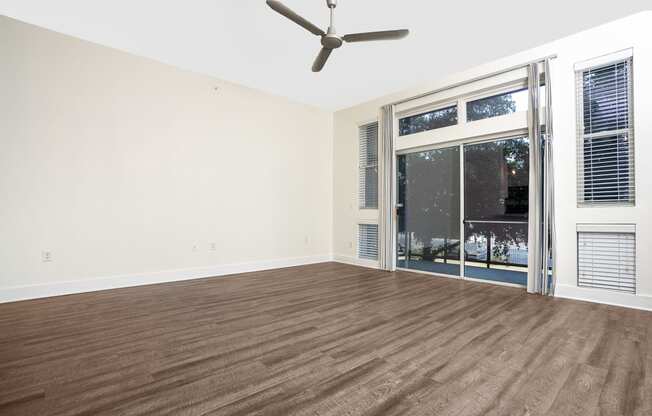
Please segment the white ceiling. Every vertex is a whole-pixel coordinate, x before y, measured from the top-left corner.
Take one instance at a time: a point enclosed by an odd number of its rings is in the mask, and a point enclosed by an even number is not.
[[[340,109],[520,51],[651,7],[649,0],[624,0],[615,2],[595,0],[550,0],[526,2],[519,0],[467,0],[463,1],[407,0],[340,0],[336,13],[336,26],[340,34],[372,30],[408,28],[413,32],[408,38],[400,41],[349,44],[334,52],[323,73],[315,74],[309,70],[320,46],[318,38],[269,9],[263,0],[56,0],[0,0],[0,13],[53,30],[266,91],[328,109]],[[328,25],[328,13],[325,0],[284,0],[285,4],[323,28]]]

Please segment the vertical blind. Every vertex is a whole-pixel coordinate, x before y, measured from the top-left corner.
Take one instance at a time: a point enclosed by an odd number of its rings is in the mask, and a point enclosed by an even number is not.
[[[358,243],[358,257],[362,259],[373,260],[378,260],[378,224],[359,224]]]
[[[632,99],[632,57],[607,64],[579,70],[576,74],[578,113],[578,199],[579,205],[606,203],[620,203],[633,204],[635,197],[634,164],[634,145]]]
[[[636,293],[636,245],[634,233],[603,232],[578,232],[578,286],[605,289],[632,293]]]
[[[363,209],[378,209],[378,135],[379,127],[377,121],[360,127],[359,130],[359,207]]]

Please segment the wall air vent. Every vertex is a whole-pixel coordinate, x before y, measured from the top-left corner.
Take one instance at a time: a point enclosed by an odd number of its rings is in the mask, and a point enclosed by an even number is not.
[[[634,225],[598,225],[584,224],[577,227],[578,245],[578,286],[604,289],[635,294],[636,290],[636,234]]]
[[[378,260],[378,224],[359,224],[358,241],[358,256],[360,259],[373,260]]]

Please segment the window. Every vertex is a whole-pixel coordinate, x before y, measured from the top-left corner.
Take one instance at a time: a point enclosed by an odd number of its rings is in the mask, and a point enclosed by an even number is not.
[[[424,113],[403,118],[399,120],[399,136],[402,136],[445,127],[457,124],[458,116],[457,105],[447,107]]]
[[[634,161],[634,147],[632,99],[632,58],[631,56],[610,63],[579,69],[576,73],[577,97],[578,151],[578,205],[591,205],[605,203],[633,204],[635,200]]]
[[[358,243],[358,256],[360,259],[373,260],[378,260],[378,224],[359,224]]]
[[[359,207],[362,209],[378,209],[378,123],[374,122],[360,127],[359,130]]]
[[[467,115],[467,122],[475,121],[498,116],[506,115],[512,113],[528,110],[528,99],[529,95],[527,87],[517,90],[471,101],[466,103]]]
[[[615,230],[603,231],[591,229],[590,225],[578,226],[578,286],[612,290],[631,293],[636,293],[636,240],[634,226],[629,230]]]

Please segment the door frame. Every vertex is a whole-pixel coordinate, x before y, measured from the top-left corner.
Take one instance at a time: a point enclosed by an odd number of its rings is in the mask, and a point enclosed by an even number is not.
[[[460,145],[460,199],[461,203],[460,228],[461,250],[460,248],[461,266],[460,275],[462,279],[481,282],[487,282],[507,286],[523,288],[527,288],[527,281],[525,285],[513,283],[486,280],[468,277],[465,274],[465,250],[464,245],[466,241],[464,210],[465,210],[464,200],[465,194],[465,176],[464,167],[465,159],[464,150],[465,146],[478,144],[495,142],[505,140],[517,139],[530,136],[527,129],[517,134],[501,135],[500,137],[489,139],[491,140],[471,141]],[[527,227],[529,231],[530,219],[528,214]],[[528,176],[531,168],[528,163]],[[526,276],[528,272],[528,268],[526,265]]]
[[[417,146],[394,151],[392,191],[393,199],[394,215],[392,215],[392,240],[393,264],[397,265],[398,253],[397,247],[398,225],[398,157],[403,155],[445,148],[459,147],[460,167],[460,237],[460,275],[454,275],[424,271],[399,267],[395,270],[414,272],[436,276],[511,287],[524,288],[527,286],[506,282],[484,280],[465,276],[465,253],[464,244],[465,240],[464,217],[465,202],[464,197],[464,146],[469,145],[487,143],[502,140],[516,139],[529,135],[527,127],[500,132],[494,132],[469,138],[438,142],[423,146]],[[394,141],[399,136],[394,135]],[[529,227],[529,216],[528,218],[528,229]]]

